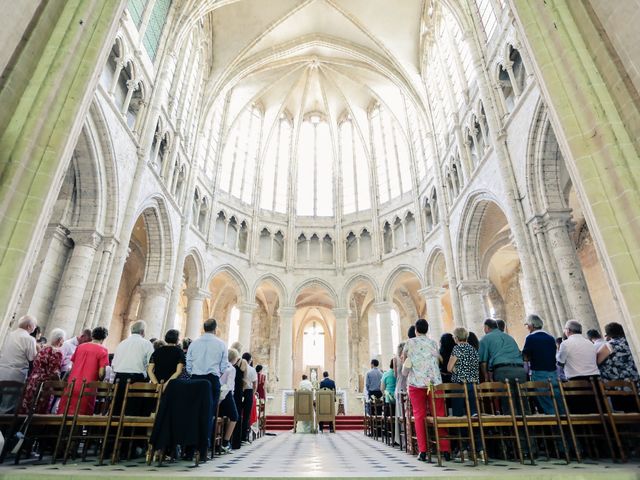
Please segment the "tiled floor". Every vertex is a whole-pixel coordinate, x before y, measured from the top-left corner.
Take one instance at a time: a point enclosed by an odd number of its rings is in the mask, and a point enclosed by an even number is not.
[[[234,453],[219,457],[196,468],[186,462],[147,467],[143,461],[127,461],[115,466],[110,465],[99,467],[93,462],[59,465],[25,463],[17,467],[6,465],[0,466],[0,479],[21,480],[62,476],[66,478],[81,477],[85,480],[92,477],[136,478],[155,477],[320,477],[417,477],[435,476],[461,478],[560,478],[565,477],[574,480],[585,478],[629,479],[640,478],[640,465],[636,463],[621,465],[607,462],[565,465],[560,462],[550,462],[540,461],[537,466],[524,465],[508,462],[494,461],[490,465],[473,468],[470,462],[464,464],[449,462],[442,469],[434,465],[417,462],[414,457],[368,438],[358,431],[345,431],[334,434],[321,434],[317,435],[284,433],[259,439],[252,445]]]

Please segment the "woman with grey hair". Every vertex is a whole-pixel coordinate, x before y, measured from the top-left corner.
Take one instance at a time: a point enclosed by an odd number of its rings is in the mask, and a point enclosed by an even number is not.
[[[64,330],[57,328],[49,333],[50,343],[42,348],[36,355],[33,362],[33,367],[26,383],[23,400],[18,413],[28,413],[35,398],[38,388],[42,382],[53,380],[59,380],[63,356],[61,348],[65,340],[66,334]],[[35,413],[50,413],[52,399],[45,397],[41,398],[35,408]]]

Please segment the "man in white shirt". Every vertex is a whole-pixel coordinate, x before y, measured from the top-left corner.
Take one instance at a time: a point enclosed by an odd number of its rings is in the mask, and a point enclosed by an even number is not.
[[[61,367],[61,375],[63,376],[69,373],[71,370],[72,365],[71,358],[79,345],[88,342],[92,340],[91,333],[91,329],[84,329],[80,335],[71,338],[65,341],[61,349],[63,356]]]
[[[577,320],[568,320],[565,325],[564,332],[568,339],[562,342],[556,356],[557,362],[564,366],[564,370],[568,380],[574,380],[589,379],[592,377],[599,376],[599,370],[597,366],[596,359],[597,347],[582,335],[582,326]]]
[[[25,315],[19,319],[16,330],[9,333],[0,353],[0,381],[11,381],[23,383],[26,381],[29,366],[29,362],[33,361],[37,352],[35,338],[30,335],[36,329],[36,319],[28,315]],[[19,397],[7,395],[0,400],[0,413],[11,413],[15,408]]]
[[[250,419],[254,401],[254,393],[257,386],[257,373],[252,364],[252,357],[249,352],[245,352],[242,357],[247,363],[247,370],[244,377],[244,384],[242,410],[242,443],[249,443],[250,425]]]
[[[116,348],[112,362],[112,367],[115,374],[115,380],[119,380],[120,385],[115,405],[115,412],[119,412],[119,408],[124,397],[126,384],[129,379],[131,383],[138,382],[143,382],[147,381],[146,374],[150,358],[154,350],[152,343],[144,338],[145,334],[146,324],[143,320],[138,320],[132,324],[130,328],[131,334],[128,338],[122,341]]]

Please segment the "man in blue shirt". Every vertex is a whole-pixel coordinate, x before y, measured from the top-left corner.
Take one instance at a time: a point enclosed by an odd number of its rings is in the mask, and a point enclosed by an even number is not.
[[[215,319],[209,319],[204,322],[203,328],[205,333],[190,344],[186,357],[186,368],[192,379],[205,379],[211,384],[213,401],[212,408],[212,422],[209,431],[211,435],[215,421],[215,414],[219,399],[220,393],[220,375],[225,371],[228,366],[228,357],[227,348],[224,342],[219,338],[215,334],[217,323]]]
[[[529,362],[531,377],[531,381],[544,381],[551,380],[558,402],[560,401],[560,394],[559,390],[555,356],[556,356],[556,345],[555,338],[543,330],[543,320],[537,315],[533,314],[527,316],[525,323],[530,333],[526,338],[522,353],[525,360]],[[538,403],[540,407],[545,414],[555,414],[552,398],[547,397],[536,397]],[[558,403],[559,410],[563,413],[563,409],[562,404]]]

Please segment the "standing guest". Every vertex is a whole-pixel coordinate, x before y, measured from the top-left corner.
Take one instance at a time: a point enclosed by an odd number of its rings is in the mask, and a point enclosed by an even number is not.
[[[496,319],[496,323],[498,328],[501,332],[505,332],[506,328],[506,324],[504,320],[500,319]]]
[[[250,443],[251,414],[254,404],[254,393],[257,387],[257,372],[253,366],[252,357],[249,352],[245,352],[242,356],[243,360],[247,363],[247,367],[246,374],[244,378],[244,383],[242,407],[242,443]]]
[[[369,400],[372,396],[378,399],[382,397],[382,393],[380,389],[380,384],[382,377],[382,373],[379,368],[379,361],[376,359],[372,359],[370,363],[371,369],[366,373],[365,390],[366,398]]]
[[[479,350],[479,346],[480,344],[479,340],[477,336],[474,332],[468,332],[467,344],[471,345],[477,352]]]
[[[235,373],[235,377],[233,393],[234,402],[238,413],[238,421],[232,434],[231,445],[234,450],[240,449],[242,445],[242,425],[241,418],[243,409],[245,377],[247,375],[248,363],[239,355],[234,364]],[[233,345],[241,347],[240,343],[235,341]],[[232,349],[236,350],[233,346]]]
[[[567,379],[566,375],[564,371],[564,366],[560,364],[556,361],[556,370],[559,381],[567,381]],[[561,344],[563,341],[563,337],[558,337],[555,339],[556,343],[556,356]]]
[[[193,341],[189,338],[185,338],[182,342],[182,349],[185,354],[185,356],[187,352],[189,347],[192,342]]]
[[[62,347],[63,358],[62,367],[62,377],[66,376],[71,370],[71,358],[73,354],[79,345],[85,343],[92,341],[92,329],[84,329],[80,335],[72,337],[65,341]]]
[[[36,326],[34,330],[30,335],[36,340],[36,350],[39,351],[43,346],[43,345],[40,340],[41,340],[42,336],[42,332],[40,327],[36,325]]]
[[[240,357],[238,350],[231,348],[228,351],[228,365],[220,377],[221,386],[219,414],[220,417],[226,417],[230,420],[227,423],[223,437],[222,446],[222,451],[227,454],[232,448],[230,440],[239,419],[239,416],[234,397],[234,393],[236,376],[236,369],[235,365]]]
[[[41,383],[47,381],[60,380],[60,372],[63,356],[61,348],[65,340],[66,333],[60,329],[53,329],[50,335],[51,343],[49,346],[44,346],[36,355],[33,362],[33,367],[26,383],[22,404],[18,413],[28,413],[34,400]],[[34,410],[34,413],[43,414],[51,412],[51,398],[41,398]]]
[[[420,319],[415,322],[416,332],[416,337],[408,340],[404,348],[404,354],[407,359],[404,367],[408,376],[408,392],[415,419],[415,426],[419,452],[418,461],[427,461],[427,445],[425,425],[424,419],[431,404],[430,394],[428,389],[431,384],[437,385],[442,383],[439,367],[440,356],[437,342],[427,337],[428,323],[425,319]],[[450,440],[441,440],[440,447],[446,458],[450,459]],[[436,399],[436,415],[445,416],[445,405],[443,399]]]
[[[599,377],[600,373],[597,365],[596,358],[597,351],[595,345],[582,336],[582,326],[577,320],[570,320],[565,323],[564,332],[567,338],[560,346],[556,355],[557,362],[563,365],[566,376],[568,380],[577,380],[590,379],[594,377]]]
[[[529,370],[532,381],[545,381],[550,380],[557,398],[560,399],[560,393],[558,383],[558,377],[555,358],[556,352],[556,345],[555,338],[543,330],[543,321],[538,315],[532,314],[527,316],[525,324],[530,333],[525,340],[522,353],[524,360],[529,362]],[[543,413],[548,414],[555,414],[552,398],[545,396],[540,396],[535,398]],[[559,404],[560,413],[564,413],[564,408]]]
[[[488,319],[484,321],[484,329],[485,335],[480,342],[479,354],[480,368],[482,376],[485,380],[489,380],[489,371],[491,371],[493,381],[502,382],[509,382],[514,407],[519,411],[519,401],[517,395],[516,381],[525,382],[527,377],[522,356],[517,344],[513,338],[499,329],[496,320]],[[508,402],[503,398],[502,406],[503,414],[509,411]]]
[[[77,347],[71,359],[72,367],[68,377],[69,381],[75,380],[73,391],[69,401],[69,407],[68,414],[73,415],[78,407],[79,415],[90,415],[94,414],[95,397],[88,396],[82,397],[82,402],[78,405],[78,400],[83,381],[89,382],[98,381],[104,377],[108,363],[108,350],[102,345],[108,334],[108,330],[103,327],[97,327],[92,330],[92,342],[84,342]],[[66,405],[64,398],[59,404],[58,411],[60,413],[64,412]]]
[[[186,357],[186,362],[187,372],[195,379],[205,379],[210,382],[212,391],[212,414],[209,428],[210,435],[215,424],[215,414],[219,400],[220,390],[220,375],[226,370],[228,363],[227,359],[228,355],[225,343],[215,335],[217,326],[216,319],[207,319],[203,325],[204,333],[198,338],[193,341],[189,347]]]
[[[593,343],[596,347],[596,351],[598,351],[602,345],[606,344],[606,340],[602,338],[602,337],[599,331],[595,329],[591,329],[587,331],[587,339]]]
[[[416,334],[415,325],[411,325],[408,330],[407,335],[407,336],[409,339],[417,337],[416,336]]]
[[[179,330],[171,329],[166,332],[164,339],[165,345],[155,349],[149,360],[147,371],[150,381],[155,384],[164,382],[163,389],[165,389],[171,380],[175,379],[181,376],[186,362],[186,356],[179,345]]]
[[[258,377],[257,383],[257,387],[256,392],[260,400],[266,400],[266,376],[263,372],[263,365],[258,365],[254,368],[256,368],[256,372]]]
[[[144,382],[147,377],[147,369],[151,355],[154,351],[152,343],[145,339],[146,322],[142,320],[137,320],[131,325],[130,330],[131,334],[116,347],[112,364],[115,374],[115,379],[120,381],[121,388],[119,389],[124,395],[124,386],[129,379],[131,383],[138,382]]]
[[[0,353],[0,381],[11,381],[23,383],[26,381],[29,367],[29,363],[33,361],[36,355],[36,340],[30,335],[36,328],[36,318],[26,315],[18,320],[17,328],[8,334]],[[4,395],[0,401],[0,413],[10,413],[14,411],[19,401],[19,396]]]
[[[395,434],[395,442],[400,445],[400,425],[404,418],[404,405],[402,399],[402,394],[407,392],[407,376],[403,371],[403,363],[405,359],[403,354],[405,342],[400,342],[397,347],[396,354],[394,358],[394,371],[396,379],[395,398],[396,411]]]
[[[453,336],[456,344],[452,351],[447,367],[448,371],[451,372],[451,382],[464,384],[467,389],[471,414],[476,414],[475,396],[473,385],[479,383],[479,358],[478,353],[468,342],[469,333],[464,327],[459,327],[453,330]],[[452,410],[454,416],[461,416],[465,414],[464,398],[454,398],[452,402]]]
[[[604,380],[628,380],[633,382],[640,388],[639,374],[622,326],[620,323],[613,322],[605,325],[605,334],[607,341],[600,348],[597,352],[597,362],[599,366],[601,378]]]
[[[451,380],[451,375],[447,369],[450,357],[454,348],[456,344],[454,340],[454,336],[450,333],[444,333],[440,338],[440,349],[439,351],[441,359],[440,366],[440,370],[443,383],[449,383]]]
[[[383,393],[386,412],[391,416],[395,416],[395,392],[397,383],[394,368],[395,358],[392,358],[390,362],[389,369],[382,374],[380,389]]]

